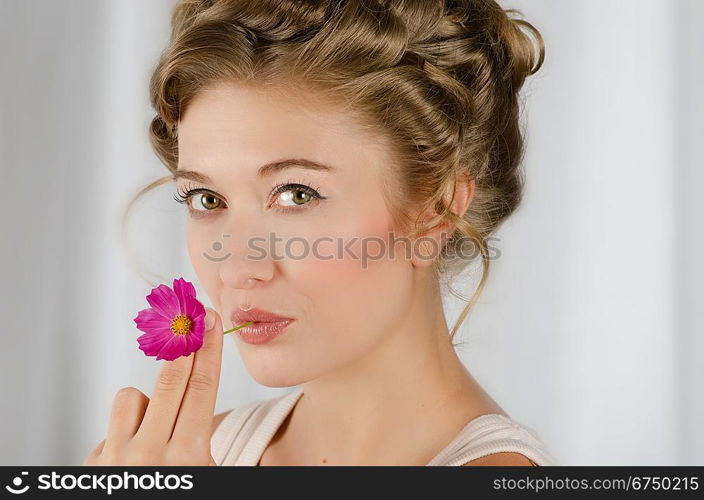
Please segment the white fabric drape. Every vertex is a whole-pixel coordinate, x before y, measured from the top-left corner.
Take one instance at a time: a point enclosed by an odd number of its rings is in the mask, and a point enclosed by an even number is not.
[[[700,387],[704,381],[702,300],[703,201],[696,191],[704,185],[702,142],[703,35],[694,25],[704,14],[704,3],[698,1],[626,0],[607,2],[543,0],[518,0],[501,5],[518,8],[543,33],[547,47],[546,65],[525,87],[527,137],[526,194],[522,207],[498,232],[501,257],[494,262],[488,287],[458,336],[465,343],[457,349],[471,372],[510,415],[537,430],[563,464],[701,464],[704,460],[704,407]],[[0,465],[77,465],[105,435],[112,398],[119,387],[133,385],[150,395],[159,365],[136,350],[134,317],[151,287],[130,268],[120,245],[119,218],[129,197],[145,184],[167,172],[149,149],[147,129],[152,114],[147,97],[148,75],[167,39],[172,1],[0,0],[0,164],[2,171],[1,217],[2,317]],[[179,207],[172,201],[170,187],[162,187],[137,208],[129,238],[143,270],[160,283],[181,275],[196,282],[186,254]],[[289,389],[260,387],[247,374],[232,342],[226,342],[217,412],[256,398],[273,397]],[[448,320],[452,322],[461,305],[447,297]],[[468,294],[472,282],[454,284]]]

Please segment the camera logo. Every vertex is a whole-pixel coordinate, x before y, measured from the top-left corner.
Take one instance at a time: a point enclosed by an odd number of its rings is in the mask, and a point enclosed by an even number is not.
[[[13,486],[6,485],[5,487],[10,493],[17,494],[23,494],[29,489],[29,485],[25,485],[23,488],[19,488],[23,483],[22,477],[17,476],[12,480],[12,484],[19,490],[12,487]],[[20,475],[28,475],[28,471],[22,471]]]
[[[209,255],[205,252],[201,254],[207,259],[214,262],[221,262],[227,259],[231,256],[231,253],[227,253],[227,255],[220,257],[213,257]],[[210,246],[216,253],[222,250],[223,246],[220,241],[216,241]],[[223,238],[227,238],[232,236],[229,234],[222,234]]]

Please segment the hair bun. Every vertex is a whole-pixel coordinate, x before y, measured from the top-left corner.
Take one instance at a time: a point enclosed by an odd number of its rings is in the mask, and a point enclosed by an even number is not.
[[[506,15],[499,27],[499,35],[504,44],[507,55],[507,59],[504,71],[504,79],[513,83],[514,88],[521,87],[526,78],[536,73],[541,67],[544,61],[545,53],[544,43],[540,32],[530,23],[520,18],[511,18],[511,14],[521,15],[516,9],[508,9],[504,11]]]
[[[477,80],[476,75],[490,70],[492,79],[498,79],[515,91],[521,87],[525,79],[539,70],[544,60],[545,49],[541,34],[534,26],[519,17],[522,13],[515,9],[504,9],[494,0],[447,0],[439,2],[443,7],[434,22],[429,22],[434,17],[425,15],[424,29],[414,25],[409,31],[409,49],[418,52],[439,67],[453,74],[465,83]],[[413,11],[410,6],[415,4],[409,2],[403,10],[404,21],[418,24],[423,10]],[[432,1],[422,6],[426,10],[430,4],[437,5]],[[425,38],[418,38],[421,32]]]

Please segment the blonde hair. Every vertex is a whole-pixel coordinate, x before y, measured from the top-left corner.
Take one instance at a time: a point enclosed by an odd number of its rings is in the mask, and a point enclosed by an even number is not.
[[[450,331],[451,340],[486,284],[490,260],[486,240],[520,204],[523,186],[522,162],[524,145],[519,119],[519,92],[526,78],[538,71],[544,60],[544,47],[541,35],[529,22],[512,16],[521,12],[502,8],[493,0],[179,0],[172,13],[170,41],[162,53],[150,80],[150,98],[156,113],[150,125],[150,142],[159,159],[174,174],[178,163],[178,122],[192,98],[209,85],[222,81],[271,86],[286,82],[342,103],[390,145],[398,174],[385,180],[385,192],[395,220],[415,236],[441,222],[455,230],[433,266],[437,277],[463,269],[470,261],[456,257],[469,240],[479,248],[483,270],[479,284]],[[457,215],[450,210],[457,178],[466,174],[475,182],[475,195],[466,213]],[[431,210],[438,215],[420,225],[403,207],[420,207],[419,214]],[[172,179],[169,175],[141,189],[129,206],[147,191]]]

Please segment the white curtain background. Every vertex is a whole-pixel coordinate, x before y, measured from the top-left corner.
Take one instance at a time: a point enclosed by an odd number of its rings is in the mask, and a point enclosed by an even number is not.
[[[536,429],[563,465],[691,465],[704,463],[703,341],[703,211],[704,164],[702,152],[703,35],[696,21],[704,17],[704,3],[698,0],[625,0],[611,1],[515,0],[501,5],[518,8],[543,33],[548,51],[545,66],[525,87],[527,139],[525,202],[499,232],[501,257],[494,261],[489,285],[460,333],[460,355],[476,378],[514,418]],[[0,464],[5,465],[77,465],[105,435],[112,398],[120,387],[132,385],[150,395],[159,365],[136,349],[135,317],[152,285],[131,268],[120,243],[119,222],[126,203],[139,188],[167,172],[149,149],[147,128],[152,115],[147,90],[149,74],[167,40],[171,0],[0,0],[0,139],[2,243],[0,257],[2,275],[0,376]],[[128,236],[143,274],[158,284],[179,275],[197,281],[186,255],[180,208],[171,200],[172,184],[159,189],[136,207]],[[223,411],[256,398],[274,397],[291,389],[261,387],[245,372],[233,342],[226,342],[217,411]],[[462,304],[447,296],[450,323]],[[455,287],[470,294],[472,281],[455,281]]]

